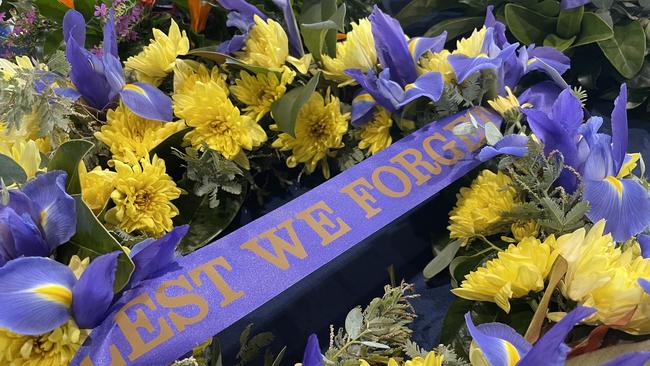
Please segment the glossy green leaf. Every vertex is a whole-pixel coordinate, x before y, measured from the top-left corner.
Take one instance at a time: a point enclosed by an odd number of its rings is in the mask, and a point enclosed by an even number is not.
[[[327,18],[311,22],[307,22],[303,19],[301,26],[301,33],[303,37],[305,45],[317,61],[321,59],[322,54],[326,54],[332,57],[336,57],[336,37],[337,31],[343,31],[345,21],[346,7],[343,3],[336,11]]]
[[[57,249],[57,257],[65,263],[68,261],[71,256],[76,254],[82,259],[87,257],[94,258],[98,256],[116,251],[122,252],[118,258],[118,266],[114,286],[114,292],[120,291],[128,282],[134,269],[134,264],[117,241],[103,226],[84,202],[78,193],[72,196],[75,200],[77,215],[77,221],[76,232],[70,241]]]
[[[202,197],[189,193],[175,200],[174,203],[179,209],[179,214],[174,220],[174,226],[186,224],[190,225],[189,230],[177,248],[185,255],[209,243],[229,225],[236,216],[242,206],[245,194],[235,195],[224,193],[219,196],[219,205],[215,208],[210,208],[209,203],[210,199],[208,194]]]
[[[443,31],[447,31],[447,41],[452,40],[460,36],[472,32],[475,28],[480,28],[484,21],[484,16],[478,17],[462,17],[445,20],[438,23],[430,28],[425,32],[424,36],[429,37],[440,35]]]
[[[51,55],[63,45],[63,33],[58,31],[54,31],[47,34],[44,41],[43,48],[43,52],[47,55]]]
[[[642,68],[644,61],[646,46],[646,40],[644,31],[639,22],[633,21],[623,25],[616,25],[614,28],[614,37],[597,43],[607,58],[620,74],[627,79],[634,77]]]
[[[467,360],[469,359],[468,351],[472,339],[467,329],[464,316],[469,311],[475,324],[480,324],[495,321],[500,310],[495,304],[484,302],[476,302],[459,298],[455,298],[452,302],[446,315],[443,321],[440,343],[451,346],[457,355]]]
[[[74,0],[74,4],[75,10],[76,10],[83,14],[84,17],[87,21],[93,18],[94,14],[94,7],[97,1],[93,0]]]
[[[571,48],[581,46],[587,44],[604,40],[613,37],[613,30],[605,21],[596,14],[591,12],[584,12],[580,33],[577,39]]]
[[[255,74],[272,72],[281,73],[282,70],[278,69],[271,69],[259,66],[249,65],[242,62],[233,57],[217,51],[217,46],[209,46],[195,49],[189,51],[187,55],[198,56],[213,61],[221,65],[224,64],[247,70]]]
[[[515,37],[521,42],[525,44],[543,44],[544,39],[550,34],[554,33],[556,24],[556,19],[531,10],[519,5],[510,3],[505,6],[505,17],[508,28]]]
[[[544,40],[543,46],[553,47],[560,51],[563,51],[567,49],[572,45],[576,38],[575,36],[571,37],[567,39],[562,38],[554,34],[549,34]]]
[[[565,9],[560,11],[556,27],[557,35],[562,38],[567,39],[576,36],[580,32],[582,19],[584,14],[584,6],[580,6],[575,8],[569,9]]]
[[[403,8],[398,13],[395,17],[403,26],[409,25],[420,20],[420,19],[429,15],[435,11],[439,11],[455,7],[459,4],[456,0],[412,0]]]
[[[0,154],[0,176],[3,180],[5,185],[10,185],[15,183],[20,184],[25,183],[27,179],[26,173],[21,166],[8,156]]]
[[[429,280],[441,272],[448,268],[449,265],[460,248],[461,242],[460,240],[454,240],[446,245],[441,251],[437,253],[433,260],[429,262],[425,268],[424,267],[423,273],[425,280]]]
[[[528,6],[530,9],[538,12],[546,16],[551,17],[557,17],[560,11],[560,3],[556,0],[543,0],[543,1],[529,5]]]
[[[48,165],[48,171],[57,170],[63,170],[67,172],[66,191],[70,194],[76,194],[81,193],[81,188],[79,179],[78,168],[80,162],[90,149],[93,148],[94,144],[86,140],[69,140],[58,147]]]
[[[317,87],[320,77],[320,71],[306,84],[295,88],[288,92],[281,98],[273,103],[271,107],[272,116],[280,130],[294,136],[295,125],[296,119],[301,108],[309,99]]]
[[[33,2],[38,9],[40,15],[44,17],[57,23],[61,23],[63,18],[65,14],[68,9],[65,5],[61,3],[56,0],[34,0]]]

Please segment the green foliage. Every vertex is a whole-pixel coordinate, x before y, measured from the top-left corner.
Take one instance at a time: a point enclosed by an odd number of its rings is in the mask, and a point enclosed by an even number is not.
[[[79,140],[71,140],[64,143],[57,148],[48,164],[48,171],[57,170],[63,170],[67,172],[66,187],[66,191],[70,194],[77,194],[81,193],[81,188],[78,169],[79,168],[79,164],[87,153],[93,148],[94,144],[90,141],[78,139]]]
[[[243,366],[248,364],[262,356],[262,353],[270,346],[274,339],[273,333],[265,332],[257,334],[251,337],[251,331],[253,324],[249,324],[240,335],[240,349],[236,356],[238,360],[235,366]]]
[[[408,300],[415,295],[408,295],[412,291],[413,285],[403,283],[396,287],[386,286],[383,297],[373,299],[369,305],[363,310],[358,306],[349,312],[345,322],[345,328],[340,328],[336,334],[332,331],[330,347],[325,354],[326,360],[336,365],[358,365],[360,357],[372,364],[381,363],[386,363],[389,358],[403,359],[405,349],[409,343],[412,330],[408,327],[415,318],[415,314]]]
[[[351,130],[346,133],[343,137],[344,148],[338,150],[336,156],[336,161],[340,171],[343,171],[352,167],[366,158],[367,154],[362,151],[358,146],[355,140],[355,131]]]
[[[302,5],[300,21],[301,25],[301,32],[306,46],[316,60],[321,60],[321,55],[326,54],[332,57],[336,57],[336,39],[337,31],[344,31],[344,27],[346,11],[346,5],[344,3],[337,7],[337,0],[305,0]]]
[[[528,154],[524,158],[506,157],[500,161],[500,169],[505,170],[512,179],[515,185],[525,196],[525,203],[517,207],[505,216],[517,220],[537,220],[542,230],[549,234],[560,235],[588,225],[585,215],[589,208],[588,203],[582,199],[579,189],[572,193],[568,193],[561,187],[557,185],[557,180],[562,172],[567,170],[576,175],[577,179],[581,179],[578,173],[564,165],[563,158],[559,152],[555,151],[546,157],[541,144],[529,139]]]
[[[295,131],[294,133],[296,119],[301,108],[309,99],[318,85],[320,77],[320,72],[317,72],[310,80],[307,84],[295,88],[288,92],[281,98],[273,103],[271,109],[272,116],[281,131],[285,132],[295,137]]]
[[[0,155],[0,177],[3,181],[3,184],[10,185],[15,183],[20,184],[25,183],[27,179],[27,175],[21,166],[14,161],[11,157],[1,154]]]
[[[633,21],[626,24],[616,25],[614,28],[614,37],[606,40],[599,41],[598,44],[603,53],[620,74],[627,78],[631,78],[638,73],[643,65],[646,49],[646,39],[644,31],[639,22]]]

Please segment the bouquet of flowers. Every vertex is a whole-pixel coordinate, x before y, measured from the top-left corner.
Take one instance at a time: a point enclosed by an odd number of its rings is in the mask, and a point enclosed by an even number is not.
[[[0,94],[0,365],[69,364],[92,330],[137,293],[144,283],[176,269],[178,258],[206,245],[231,226],[239,212],[268,199],[271,190],[324,181],[382,150],[421,127],[472,107],[484,106],[501,116],[503,123],[479,126],[474,119],[453,128],[458,138],[481,131],[486,144],[474,158],[483,163],[473,183],[457,193],[457,203],[449,215],[449,235],[437,245],[435,258],[423,271],[429,279],[449,269],[455,299],[444,322],[442,344],[434,350],[423,349],[411,340],[412,285],[387,286],[384,295],[363,308],[353,308],[339,332],[332,328],[329,346],[323,354],[315,335],[308,340],[302,365],[513,365],[564,364],[566,359],[649,334],[650,237],[643,234],[650,223],[650,199],[641,154],[627,154],[627,88],[622,84],[611,117],[611,135],[600,132],[603,118],[585,114],[586,93],[562,79],[572,61],[556,48],[510,43],[505,26],[487,6],[482,22],[469,34],[452,43],[445,29],[431,36],[407,37],[399,22],[377,6],[324,0],[247,2],[243,0],[107,1],[23,0],[3,5]],[[222,364],[218,343],[209,341],[175,364]],[[270,343],[267,333],[251,337],[247,327],[238,358],[243,366]],[[614,358],[606,365],[643,365],[650,356],[642,347]],[[265,365],[280,365],[285,351],[265,357]]]

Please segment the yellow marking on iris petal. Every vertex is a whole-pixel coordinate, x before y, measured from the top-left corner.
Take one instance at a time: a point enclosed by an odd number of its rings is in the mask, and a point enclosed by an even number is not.
[[[630,174],[637,166],[637,164],[641,157],[640,153],[634,153],[626,155],[629,157],[629,160],[622,165],[620,170],[616,177],[618,178],[622,178]]]
[[[608,176],[604,179],[608,182],[617,190],[619,198],[620,199],[622,198],[623,190],[623,186],[621,181],[615,177],[613,176]]]
[[[528,65],[532,64],[534,62],[538,60],[535,58],[530,58],[527,62]]]
[[[126,90],[131,90],[141,94],[145,95],[146,93],[142,88],[136,85],[132,84],[126,84],[123,89]]]
[[[504,347],[507,355],[508,361],[508,365],[511,366],[515,366],[518,362],[520,359],[520,355],[518,351],[514,345],[504,340]]]
[[[415,52],[418,41],[418,39],[415,39],[410,42],[409,41],[408,48],[409,52],[414,59],[415,57]]]
[[[407,84],[404,89],[407,90],[414,88],[416,86],[412,83],[408,84]]]
[[[361,94],[359,95],[353,99],[353,103],[365,101],[371,102],[375,102],[374,98],[369,94]]]
[[[46,226],[47,222],[47,210],[42,210],[40,213],[40,220],[41,226]]]
[[[70,289],[65,287],[58,284],[47,284],[31,289],[31,291],[41,296],[47,300],[50,301],[59,303],[67,307],[70,307],[72,302],[72,293]]]

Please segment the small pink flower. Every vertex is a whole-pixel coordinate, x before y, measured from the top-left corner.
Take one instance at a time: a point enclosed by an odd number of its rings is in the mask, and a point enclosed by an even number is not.
[[[104,3],[101,3],[101,5],[95,5],[95,9],[94,14],[95,17],[104,17],[107,15],[108,9]]]

